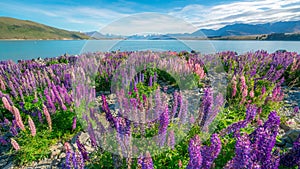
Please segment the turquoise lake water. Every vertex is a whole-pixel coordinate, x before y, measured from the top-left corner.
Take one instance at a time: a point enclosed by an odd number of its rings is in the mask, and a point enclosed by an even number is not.
[[[222,41],[192,40],[178,41],[180,40],[125,40],[121,41],[115,40],[71,40],[67,41],[59,40],[5,40],[0,42],[0,60],[11,60],[16,61],[22,59],[31,59],[40,57],[42,58],[59,56],[66,53],[72,55],[74,55],[86,52],[105,51],[113,51],[117,50],[126,51],[149,50],[161,51],[165,50],[178,51],[182,51],[184,50],[189,51],[194,50],[199,51],[202,53],[212,53],[231,50],[231,51],[235,51],[240,54],[251,51],[261,50],[265,50],[269,52],[274,52],[278,50],[284,49],[288,51],[294,51],[300,53],[300,41]]]

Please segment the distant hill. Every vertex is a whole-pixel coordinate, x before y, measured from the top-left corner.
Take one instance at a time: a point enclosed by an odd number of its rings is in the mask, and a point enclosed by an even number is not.
[[[238,24],[228,25],[217,30],[207,29],[201,29],[191,34],[191,36],[198,37],[196,36],[200,37],[204,34],[203,33],[208,37],[212,37],[231,36],[239,36],[256,35],[263,34],[284,33],[295,33],[300,32],[300,21],[289,21],[285,22],[279,22],[262,24],[258,24],[254,25],[250,24]]]
[[[123,39],[123,37],[118,35],[105,35],[97,31],[94,31],[90,32],[85,32],[85,36],[86,35],[93,39]]]
[[[84,34],[77,32],[69,31],[48,26],[34,22],[26,20],[21,20],[13,18],[5,17],[0,17],[0,39],[55,39],[59,40],[64,39],[88,39],[89,37]]]

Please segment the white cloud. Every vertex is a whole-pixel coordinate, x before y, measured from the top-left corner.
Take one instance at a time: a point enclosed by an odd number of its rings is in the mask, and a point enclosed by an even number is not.
[[[183,33],[188,32],[190,33],[196,31],[196,28],[192,25],[182,20],[172,16],[164,14],[152,13],[141,13],[139,14],[131,15],[127,17],[118,20],[114,22],[103,28],[100,32],[106,34],[127,35],[144,34],[153,33],[157,34],[172,33]]]
[[[91,6],[68,6],[44,5],[34,4],[30,5],[22,3],[8,3],[0,2],[0,12],[9,13],[13,13],[17,10],[17,15],[30,20],[41,21],[45,24],[56,27],[73,30],[89,31],[102,29],[104,32],[110,30],[115,33],[120,34],[132,34],[142,32],[164,33],[168,31],[171,33],[190,32],[194,28],[187,23],[191,23],[197,28],[208,28],[217,29],[229,24],[240,23],[249,23],[253,24],[282,21],[300,20],[300,0],[261,0],[234,2],[212,6],[206,6],[198,4],[194,4],[179,8],[169,9],[165,9],[166,13],[162,14],[155,13],[139,14],[129,15],[134,13],[137,9],[130,7],[135,7],[140,4],[132,3],[126,1],[120,0],[120,3],[111,4],[111,6],[106,8]],[[145,6],[141,8],[150,11],[154,9],[150,7]]]
[[[180,10],[174,10],[168,13],[168,14],[182,18],[200,28],[208,28],[217,29],[224,26],[228,24],[241,23],[251,23],[253,24],[270,22],[285,21],[299,19],[300,13],[300,0],[284,0],[286,1],[278,0],[257,0],[255,1],[233,2],[231,3],[218,5],[209,7],[207,6],[202,6],[197,4],[185,6]]]

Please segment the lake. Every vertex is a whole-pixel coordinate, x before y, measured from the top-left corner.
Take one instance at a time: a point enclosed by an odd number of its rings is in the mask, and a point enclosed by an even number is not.
[[[240,54],[251,51],[261,50],[265,50],[269,52],[274,52],[278,50],[284,49],[288,51],[294,51],[300,53],[300,41],[226,41],[214,40],[212,41],[204,40],[132,40],[2,40],[0,43],[0,60],[11,60],[16,61],[22,59],[31,59],[40,57],[42,58],[59,56],[66,53],[72,55],[74,55],[86,52],[105,51],[112,51],[119,50],[123,51],[150,50],[161,51],[165,50],[180,51],[184,50],[189,51],[194,50],[203,53],[212,53],[231,50],[231,51],[235,51]]]

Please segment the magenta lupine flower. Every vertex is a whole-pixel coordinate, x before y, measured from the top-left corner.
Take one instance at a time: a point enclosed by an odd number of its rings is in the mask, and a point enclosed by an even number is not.
[[[190,140],[188,149],[189,153],[189,155],[190,159],[188,164],[187,169],[201,169],[202,165],[202,161],[201,148],[201,141],[199,136],[197,135]]]
[[[13,147],[16,151],[20,150],[20,147],[16,140],[15,141],[12,137],[11,139],[11,143]]]
[[[77,116],[73,117],[72,130],[75,130],[76,129],[77,117],[75,117]]]
[[[52,122],[51,117],[47,108],[44,104],[43,107],[43,112],[46,118],[46,120],[48,124],[50,131],[52,130]]]
[[[25,131],[25,127],[23,123],[22,119],[20,115],[20,113],[18,109],[19,108],[17,108],[14,106],[12,106],[12,110],[16,120],[18,126],[21,130]]]
[[[34,123],[30,116],[28,118],[28,123],[30,128],[31,134],[33,136],[37,135],[36,134],[36,128]]]

